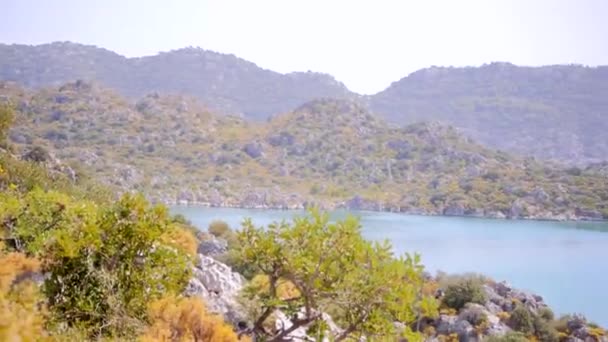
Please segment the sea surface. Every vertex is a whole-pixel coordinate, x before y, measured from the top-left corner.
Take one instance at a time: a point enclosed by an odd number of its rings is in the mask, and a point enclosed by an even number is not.
[[[427,270],[432,273],[439,270],[450,273],[472,272],[485,274],[499,281],[504,280],[517,288],[541,295],[557,314],[582,313],[590,320],[608,328],[608,222],[561,222],[514,220],[499,220],[472,218],[403,215],[394,213],[346,211],[336,211],[331,214],[335,220],[350,214],[360,217],[364,237],[373,240],[390,240],[396,253],[420,253]],[[176,206],[171,208],[172,212],[182,214],[200,229],[205,229],[211,221],[218,219],[226,222],[237,230],[245,217],[251,218],[256,226],[263,226],[275,221],[288,220],[295,216],[306,215],[304,211],[258,210],[222,208],[208,208],[196,206]]]

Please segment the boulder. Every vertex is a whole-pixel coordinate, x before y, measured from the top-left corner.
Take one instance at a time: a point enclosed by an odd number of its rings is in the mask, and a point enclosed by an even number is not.
[[[243,147],[243,151],[249,156],[252,158],[258,158],[262,156],[262,146],[258,143],[248,143]]]
[[[436,322],[436,333],[443,335],[458,334],[460,342],[469,342],[477,341],[477,335],[473,326],[466,320],[460,319],[458,316],[440,315]]]
[[[586,220],[601,220],[603,219],[603,215],[599,211],[576,208],[575,210],[575,214],[579,219]]]
[[[456,322],[454,326],[454,331],[459,337],[460,342],[477,342],[477,334],[473,326],[469,322],[464,320],[461,320]]]
[[[463,216],[465,215],[465,211],[464,207],[459,204],[449,204],[443,211],[443,215],[450,216]]]
[[[321,314],[321,320],[324,321],[327,329],[323,335],[326,336],[319,340],[310,336],[308,336],[307,331],[310,325],[305,325],[296,329],[287,335],[283,340],[290,341],[307,341],[314,342],[316,341],[329,342],[330,340],[329,336],[338,336],[343,331],[334,322],[331,316],[323,312]],[[275,312],[276,319],[275,324],[275,329],[278,331],[283,331],[290,328],[293,325],[290,318],[281,311],[279,310]],[[305,318],[303,309],[295,314],[295,318]]]
[[[479,304],[472,303],[468,303],[459,313],[458,320],[463,320],[467,321],[473,325],[477,325],[481,322],[487,319],[490,314],[485,307]]]
[[[569,331],[575,331],[583,328],[587,326],[587,322],[585,317],[581,315],[573,315],[567,322],[567,326]]]
[[[343,207],[350,210],[366,210],[377,211],[382,210],[382,204],[374,201],[366,199],[356,194],[355,196],[343,203]]]
[[[525,212],[525,205],[524,201],[520,199],[515,199],[517,200],[514,200],[509,211],[509,213],[508,217],[511,218],[515,219],[521,217]]]
[[[500,296],[504,298],[508,296],[513,289],[509,284],[503,281],[501,282],[495,283],[494,286],[493,290]]]
[[[295,136],[288,132],[281,132],[281,133],[269,136],[266,141],[271,145],[276,147],[277,146],[286,146],[293,145],[295,141]]]
[[[478,304],[468,303],[461,311],[458,317],[458,320],[463,320],[469,322],[473,326],[479,326],[483,321],[487,322],[487,329],[482,333],[489,335],[502,335],[511,330],[507,325],[501,322],[500,318],[483,306]],[[502,310],[498,310],[499,313]]]
[[[190,281],[184,293],[189,296],[200,296],[205,302],[207,307],[210,312],[222,315],[226,320],[234,324],[244,321],[243,309],[237,300],[238,293],[244,287],[244,280],[240,274],[233,272],[230,267],[207,256],[199,254],[197,263],[193,270],[193,277]]]
[[[213,257],[224,253],[227,251],[228,247],[226,240],[222,239],[214,238],[210,238],[212,239],[202,241],[199,245],[197,251],[200,254]]]
[[[534,199],[535,201],[540,202],[544,202],[548,200],[549,200],[550,197],[543,188],[539,187],[536,187],[530,194]]]
[[[457,316],[452,316],[443,314],[439,316],[439,317],[436,321],[436,332],[439,334],[444,335],[448,335],[454,332],[454,328],[458,318]]]

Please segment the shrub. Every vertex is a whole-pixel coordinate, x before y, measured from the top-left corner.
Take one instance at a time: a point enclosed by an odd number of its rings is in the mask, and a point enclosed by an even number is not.
[[[534,316],[533,320],[534,332],[535,336],[541,341],[546,342],[559,342],[559,338],[558,331],[551,326],[548,321],[539,316]]]
[[[550,323],[553,328],[559,332],[562,332],[567,333],[568,331],[568,321],[569,321],[574,317],[570,315],[564,315],[559,318],[560,319],[555,320]]]
[[[527,337],[523,334],[519,332],[509,332],[502,336],[489,336],[484,340],[487,342],[527,342],[529,341]]]
[[[183,298],[172,296],[162,298],[151,303],[148,308],[148,313],[151,323],[139,340],[143,342],[168,341],[192,342],[199,341],[235,342],[239,340],[232,327],[225,323],[221,317],[209,314],[204,306],[203,302],[198,298]]]
[[[508,321],[510,318],[510,313],[505,311],[502,311],[498,313],[497,316],[500,320],[500,321],[504,322],[508,322]]]
[[[30,281],[28,276],[39,269],[39,261],[28,257],[21,253],[6,253],[0,252],[0,341],[38,341],[45,337],[44,323],[45,311],[43,300],[37,285]]]
[[[473,278],[463,278],[455,283],[447,286],[442,302],[447,306],[454,309],[459,310],[468,303],[473,303],[484,304],[486,300],[486,296],[482,287],[482,283],[478,280]]]
[[[45,291],[50,300],[50,306],[62,320],[80,323],[97,331],[106,332],[111,335],[129,333],[137,328],[139,318],[145,318],[147,303],[167,293],[178,292],[182,290],[189,278],[186,265],[187,257],[179,248],[170,247],[162,242],[171,230],[166,209],[161,207],[149,207],[146,201],[138,196],[125,195],[121,200],[111,207],[100,210],[95,219],[97,229],[84,227],[60,232],[51,249],[52,253],[48,258],[50,277],[45,284]]]
[[[607,333],[606,332],[605,330],[599,327],[591,327],[590,325],[589,330],[589,335],[593,337],[595,341],[601,341],[603,337],[605,337]]]
[[[8,143],[7,144],[8,131],[12,124],[14,120],[15,116],[13,110],[9,105],[5,104],[0,104],[0,148],[6,148]]]
[[[0,221],[5,234],[14,241],[16,249],[40,258],[43,262],[42,272],[50,274],[43,287],[54,322],[64,322],[84,329],[93,334],[128,336],[141,327],[146,316],[146,307],[149,302],[166,294],[182,291],[189,278],[187,255],[175,236],[182,236],[171,223],[165,207],[150,207],[142,197],[126,195],[112,206],[97,206],[90,202],[73,200],[65,194],[35,190],[24,195],[12,194],[0,194]]]
[[[23,159],[29,161],[40,163],[44,163],[50,159],[50,155],[48,151],[44,148],[40,146],[33,146],[24,156],[23,154]]]
[[[211,234],[216,237],[222,237],[227,234],[231,230],[229,226],[226,222],[219,220],[214,220],[209,224],[208,231]]]
[[[580,176],[582,174],[582,170],[580,168],[576,167],[572,167],[567,169],[566,168],[566,173],[573,176]]]
[[[524,306],[519,303],[512,312],[509,322],[510,327],[515,330],[521,332],[525,334],[533,334],[535,329],[534,328],[534,318],[530,311]]]
[[[162,236],[162,240],[165,244],[169,246],[173,246],[185,252],[192,257],[196,257],[198,245],[198,241],[192,231],[180,225],[178,225],[169,230]]]
[[[553,312],[550,308],[546,307],[545,307],[538,309],[538,316],[544,320],[546,321],[550,321],[554,320],[555,317]]]

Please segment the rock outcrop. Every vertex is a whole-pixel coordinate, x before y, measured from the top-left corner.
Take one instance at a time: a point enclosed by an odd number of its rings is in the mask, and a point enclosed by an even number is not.
[[[244,287],[244,280],[242,276],[234,271],[228,266],[208,256],[199,254],[197,263],[193,269],[193,277],[190,281],[186,289],[185,294],[189,296],[198,296],[204,299],[209,311],[215,313],[222,315],[227,320],[236,325],[245,320],[244,311],[237,301],[238,292]]]
[[[197,249],[197,252],[202,255],[212,257],[223,254],[227,251],[228,247],[227,240],[215,238],[204,240],[200,243]]]

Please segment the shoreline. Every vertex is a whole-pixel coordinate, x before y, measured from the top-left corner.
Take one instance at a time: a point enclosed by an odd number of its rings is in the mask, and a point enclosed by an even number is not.
[[[477,219],[487,219],[507,221],[514,221],[518,220],[525,221],[552,222],[577,223],[608,223],[608,219],[598,219],[586,218],[566,219],[551,217],[510,217],[503,214],[503,217],[487,215],[449,215],[445,214],[424,212],[425,211],[417,209],[406,211],[385,209],[363,208],[355,208],[340,205],[331,207],[321,206],[320,209],[329,211],[340,210],[381,213],[390,213],[408,215],[413,216],[458,218]],[[289,211],[290,210],[306,210],[309,206],[302,205],[298,206],[274,206],[270,205],[256,206],[230,205],[218,205],[207,202],[187,201],[162,201],[156,202],[169,206],[197,206],[207,208],[230,209],[265,210]]]

